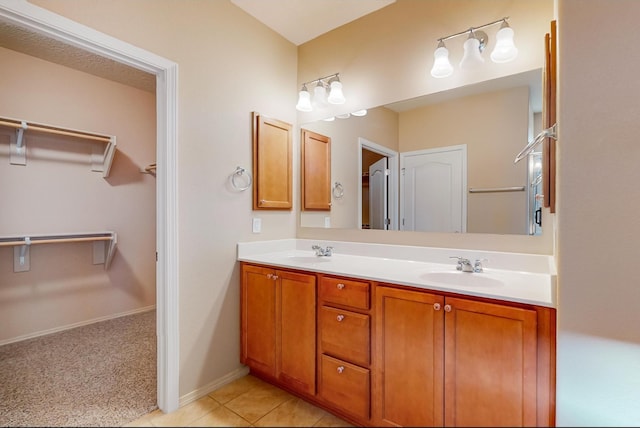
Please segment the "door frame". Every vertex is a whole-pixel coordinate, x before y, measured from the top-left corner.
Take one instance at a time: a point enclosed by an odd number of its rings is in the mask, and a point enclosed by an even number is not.
[[[0,21],[7,22],[41,35],[143,71],[156,76],[156,126],[157,130],[156,153],[157,158],[156,213],[157,220],[156,233],[157,262],[156,267],[156,323],[157,345],[157,402],[160,409],[167,414],[179,408],[179,353],[178,302],[178,242],[177,155],[177,99],[178,65],[174,62],[24,1],[0,0]]]
[[[400,153],[399,163],[401,173],[404,169],[405,159],[410,156],[434,154],[455,151],[460,152],[462,156],[462,178],[461,223],[461,233],[466,233],[467,227],[467,197],[468,193],[467,176],[467,144],[462,144],[458,145],[439,147],[435,148],[404,152]],[[403,199],[404,191],[404,179],[401,179],[399,186],[399,195],[400,201],[399,203],[400,217],[404,219],[404,203]]]
[[[398,183],[399,164],[398,159],[399,153],[379,144],[373,142],[358,136],[357,155],[358,162],[357,169],[357,218],[356,223],[358,229],[362,230],[362,150],[363,148],[376,153],[386,156],[388,159],[388,166],[390,171],[388,193],[389,214],[390,222],[388,230],[399,230],[398,215],[399,211],[398,200],[398,191],[399,181]]]

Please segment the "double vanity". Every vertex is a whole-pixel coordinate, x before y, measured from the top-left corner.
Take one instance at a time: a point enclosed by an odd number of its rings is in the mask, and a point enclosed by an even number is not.
[[[252,373],[360,426],[552,426],[555,422],[555,366],[556,274],[552,256],[455,249],[296,239],[238,243],[238,259],[241,263],[241,360]]]

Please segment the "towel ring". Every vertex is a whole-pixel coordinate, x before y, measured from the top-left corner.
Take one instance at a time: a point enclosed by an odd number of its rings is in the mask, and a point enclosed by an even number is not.
[[[233,187],[238,190],[243,191],[248,189],[252,184],[252,178],[250,173],[240,166],[239,165],[231,176],[231,182]],[[236,178],[240,176],[242,176],[246,173],[247,178],[248,182],[245,186],[241,186],[236,182]]]
[[[341,199],[344,195],[344,190],[343,185],[339,182],[335,182],[335,184],[332,190],[332,193],[335,199]]]

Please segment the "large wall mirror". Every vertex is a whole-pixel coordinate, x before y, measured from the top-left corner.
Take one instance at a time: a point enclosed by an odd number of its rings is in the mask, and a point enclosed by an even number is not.
[[[515,164],[515,156],[541,128],[542,94],[542,70],[538,69],[418,98],[410,99],[368,109],[366,115],[303,123],[301,128],[329,137],[331,141],[331,184],[340,184],[340,192],[333,192],[330,212],[301,212],[301,227],[325,227],[355,229],[373,229],[436,232],[537,235],[542,233],[542,221],[539,153]]]

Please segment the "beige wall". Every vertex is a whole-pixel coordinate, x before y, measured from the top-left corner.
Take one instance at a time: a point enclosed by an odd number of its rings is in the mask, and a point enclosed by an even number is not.
[[[30,271],[13,273],[13,247],[0,247],[0,343],[31,336],[98,319],[155,306],[155,179],[138,171],[155,160],[155,94],[139,90],[5,49],[0,47],[1,80],[0,116],[117,136],[117,150],[109,177],[104,179],[101,172],[91,172],[90,154],[93,143],[26,131],[26,166],[9,165],[9,128],[0,128],[0,193],[3,201],[0,216],[0,236],[77,233],[111,230],[118,234],[118,246],[110,268],[92,264],[92,243],[33,245],[30,250]]]
[[[241,367],[239,360],[239,269],[236,260],[236,244],[240,241],[294,237],[297,223],[295,211],[252,211],[251,191],[237,192],[230,187],[229,178],[238,165],[251,170],[251,112],[255,111],[294,124],[296,120],[294,105],[296,100],[296,47],[227,1],[123,0],[33,0],[35,4],[178,63],[178,130],[178,236],[180,368],[179,390],[181,396],[202,388]],[[262,218],[262,234],[251,234],[251,220],[253,216]],[[294,172],[298,176],[299,156],[296,142],[294,156]],[[299,192],[295,186],[294,205],[299,206]]]
[[[639,133],[640,53],[636,46],[640,35],[637,19],[640,14],[640,2],[633,0],[608,1],[598,0],[558,0],[559,78],[558,250],[559,297],[558,376],[558,424],[564,426],[637,426],[640,421],[640,277],[638,271],[638,244],[640,237],[640,189],[638,182],[640,159]]]
[[[554,16],[554,0],[493,0],[489,1],[467,0],[398,0],[397,2],[299,46],[298,84],[339,71],[347,103],[332,110],[298,114],[299,122],[305,123],[332,115],[385,104],[441,91],[540,68],[544,57],[544,34],[549,31],[550,23]],[[553,253],[553,219],[547,208],[543,215],[544,231],[542,237],[490,234],[447,234],[392,232],[377,233],[373,231],[341,230],[302,227],[298,229],[298,237],[316,239],[348,240],[464,248],[473,248],[547,254]],[[438,38],[498,19],[509,15],[509,22],[514,31],[519,53],[517,60],[506,64],[496,64],[487,59],[482,69],[476,72],[463,72],[456,66],[462,58],[464,35],[446,42],[455,71],[454,75],[445,79],[434,79],[429,75]],[[485,29],[490,38],[495,36],[497,26]]]

